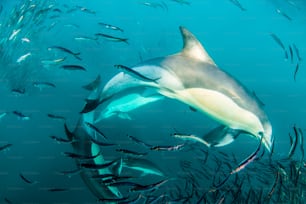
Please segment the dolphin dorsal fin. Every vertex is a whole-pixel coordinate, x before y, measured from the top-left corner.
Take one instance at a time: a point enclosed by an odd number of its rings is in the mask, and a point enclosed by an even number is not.
[[[183,38],[183,44],[184,42],[183,48],[181,52],[181,54],[198,60],[209,63],[215,65],[215,63],[206,51],[202,45],[194,35],[184,27],[180,26],[180,30]]]

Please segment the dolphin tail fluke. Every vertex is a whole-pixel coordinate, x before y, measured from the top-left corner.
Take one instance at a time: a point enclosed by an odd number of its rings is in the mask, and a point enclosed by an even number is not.
[[[120,112],[117,114],[119,118],[127,120],[132,120],[131,116],[127,113],[123,112]]]
[[[215,128],[209,132],[205,135],[204,135],[202,139],[212,146],[214,147],[218,147],[227,145],[233,142],[239,135],[239,134],[243,132],[239,130],[235,130],[223,125],[222,125]]]

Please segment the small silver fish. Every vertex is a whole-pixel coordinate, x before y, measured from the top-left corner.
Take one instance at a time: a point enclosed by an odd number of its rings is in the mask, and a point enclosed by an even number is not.
[[[0,120],[6,116],[7,114],[7,112],[4,112],[0,114]]]
[[[56,88],[56,85],[52,83],[48,82],[33,82],[33,86],[40,89],[41,90],[45,88]]]
[[[78,41],[94,41],[98,42],[97,39],[98,41],[98,37],[92,38],[94,37],[83,36],[80,36],[73,38]]]
[[[6,150],[12,146],[12,144],[8,144],[4,145],[0,147],[0,151],[2,151]]]
[[[16,38],[16,37],[21,30],[22,29],[17,29],[19,30],[13,30],[12,34],[10,35],[9,40],[10,41]]]
[[[123,42],[127,44],[129,44],[128,41],[128,39],[126,38],[122,38],[109,35],[101,33],[96,33],[95,35],[98,37],[102,37],[107,40],[109,41],[116,42]]]
[[[28,38],[25,37],[21,39],[21,42],[30,43],[32,41]]]
[[[62,65],[61,68],[67,70],[72,70],[70,71],[76,70],[87,71],[85,68],[79,65]]]
[[[22,113],[23,112],[17,111],[16,111],[11,112],[19,118],[19,119],[24,120],[30,120],[30,116],[27,116]]]
[[[106,28],[107,29],[115,30],[119,31],[124,32],[123,29],[122,29],[119,27],[112,25],[104,23],[100,23],[102,22],[98,23],[100,25]]]
[[[16,61],[16,62],[20,64],[22,62],[28,58],[30,55],[31,57],[31,53],[29,53],[31,52],[27,53],[19,57]]]
[[[279,9],[276,9],[276,12],[286,18],[287,20],[292,21],[292,18],[285,13]]]
[[[42,63],[44,67],[48,68],[49,66],[53,66],[58,64],[66,60],[66,57],[62,58],[54,59],[46,60],[42,60],[41,63]]]

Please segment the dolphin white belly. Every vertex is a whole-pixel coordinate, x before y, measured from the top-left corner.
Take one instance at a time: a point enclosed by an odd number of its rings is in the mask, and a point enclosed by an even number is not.
[[[228,130],[233,133],[230,129],[248,133],[258,139],[263,135],[263,142],[268,150],[270,150],[273,142],[272,133],[272,127],[262,107],[251,92],[232,76],[219,68],[193,34],[181,26],[180,29],[183,37],[184,45],[182,51],[176,54],[150,60],[142,63],[131,68],[133,70],[131,74],[121,72],[112,78],[105,86],[100,96],[99,100],[103,102],[109,100],[113,100],[112,97],[122,93],[122,99],[113,99],[119,102],[124,102],[124,96],[134,92],[139,88],[148,87],[160,94],[180,101],[204,113],[208,116],[225,126],[229,128]],[[128,110],[133,110],[148,103],[142,103],[138,100],[134,100],[134,105],[128,104],[132,107]],[[134,76],[135,72],[140,76],[146,79],[157,79],[150,81],[143,80]],[[220,128],[224,133],[224,137],[230,135]],[[219,133],[218,138],[222,139]]]

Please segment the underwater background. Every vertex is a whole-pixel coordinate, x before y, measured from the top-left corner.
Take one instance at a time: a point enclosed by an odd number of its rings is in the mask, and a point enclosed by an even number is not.
[[[73,152],[71,144],[59,143],[49,136],[66,138],[64,130],[64,120],[48,117],[48,114],[62,116],[70,130],[74,129],[80,116],[81,111],[90,92],[82,87],[100,75],[102,85],[119,72],[113,65],[121,64],[131,67],[145,60],[177,53],[181,50],[183,45],[178,26],[184,26],[196,36],[219,67],[229,73],[241,82],[264,103],[264,109],[272,123],[275,146],[272,157],[268,152],[231,178],[221,188],[212,190],[213,182],[217,183],[223,180],[227,174],[256,149],[258,142],[250,137],[241,136],[227,146],[216,148],[208,148],[198,144],[187,144],[183,151],[170,152],[166,151],[151,151],[132,142],[126,135],[132,135],[151,145],[175,145],[183,143],[170,136],[175,132],[203,135],[218,124],[201,113],[193,111],[186,105],[170,99],[165,99],[138,109],[130,113],[131,121],[113,116],[100,122],[96,125],[107,136],[108,141],[117,145],[102,148],[102,153],[108,162],[125,155],[114,150],[119,147],[140,152],[147,152],[146,159],[157,165],[167,177],[176,178],[168,182],[152,193],[143,192],[143,198],[134,203],[304,203],[306,184],[303,135],[306,125],[306,68],[304,60],[306,56],[306,2],[301,0],[256,0],[252,1],[242,0],[160,0],[152,1],[134,0],[65,0],[61,1],[33,0],[1,0],[0,5],[0,197],[0,203],[96,203],[97,199],[90,191],[77,173],[69,176],[59,172],[76,169],[75,159],[65,156],[65,152]],[[142,180],[136,181],[147,183],[160,181],[156,175],[148,175]],[[130,197],[125,202],[138,196],[124,186],[122,190],[124,196]],[[68,70],[61,66],[65,64],[82,66],[85,70]],[[101,33],[127,40],[117,42],[95,34]],[[56,48],[66,48],[80,55],[75,55]],[[111,29],[105,25],[115,25]],[[40,85],[36,82],[49,82]]]

